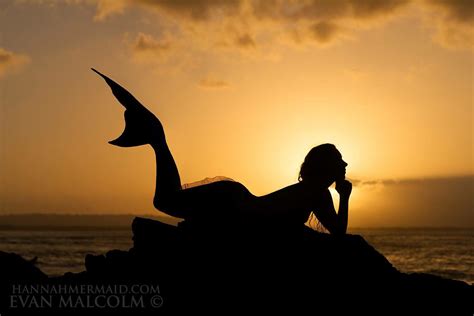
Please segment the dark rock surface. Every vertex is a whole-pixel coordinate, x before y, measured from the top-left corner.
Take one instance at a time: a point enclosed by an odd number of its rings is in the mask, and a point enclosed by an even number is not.
[[[87,255],[85,259],[86,271],[79,273],[67,273],[62,277],[48,278],[31,263],[14,254],[0,253],[1,310],[5,315],[48,314],[73,314],[82,315],[88,313],[113,314],[176,314],[204,312],[221,314],[262,312],[266,313],[336,315],[350,314],[361,315],[474,315],[474,289],[472,285],[427,274],[404,274],[395,269],[388,260],[358,235],[333,236],[316,232],[305,226],[300,229],[283,233],[281,227],[273,226],[264,229],[258,225],[251,227],[222,227],[218,225],[184,222],[177,227],[142,218],[136,218],[132,225],[134,245],[129,251],[112,250],[100,256]],[[20,296],[33,295],[22,293],[18,284],[33,285],[47,285],[51,288],[63,285],[121,286],[129,291],[122,294],[116,287],[108,293],[86,291],[85,294],[72,294],[72,300],[61,306],[60,295],[56,295],[42,309],[33,303],[26,308],[18,301]],[[141,301],[135,305],[129,303],[132,296]],[[12,287],[16,285],[16,291],[12,309]],[[141,293],[130,293],[134,286]],[[160,290],[151,293],[150,288]],[[107,301],[107,295],[115,296]]]

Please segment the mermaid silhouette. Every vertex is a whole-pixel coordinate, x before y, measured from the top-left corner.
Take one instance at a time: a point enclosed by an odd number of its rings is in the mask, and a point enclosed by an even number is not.
[[[332,234],[346,234],[348,220],[348,206],[352,185],[345,177],[347,163],[342,159],[342,155],[333,144],[323,144],[310,149],[301,166],[298,182],[271,193],[261,196],[255,196],[243,185],[238,182],[226,180],[188,188],[182,187],[177,167],[167,143],[163,127],[158,118],[146,108],[130,93],[111,79],[92,68],[98,74],[103,78],[110,87],[114,96],[125,108],[125,129],[119,137],[108,143],[122,147],[130,147],[144,145],[149,145],[154,149],[156,160],[156,184],[153,205],[159,210],[170,215],[192,221],[205,221],[217,218],[224,218],[241,222],[270,223],[282,229],[299,228],[305,223],[312,212],[323,226]],[[340,199],[339,208],[337,214],[328,187],[335,182]]]

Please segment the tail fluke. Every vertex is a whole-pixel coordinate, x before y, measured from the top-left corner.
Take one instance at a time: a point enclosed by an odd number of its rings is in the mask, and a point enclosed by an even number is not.
[[[122,147],[131,147],[149,144],[152,136],[157,134],[157,130],[164,135],[161,124],[154,114],[147,109],[130,93],[124,88],[108,77],[104,75],[92,67],[91,69],[103,78],[111,89],[113,94],[126,110],[124,114],[125,122],[125,126],[124,130],[120,136],[114,140],[108,142],[111,144]]]
[[[113,94],[117,99],[126,109],[143,108],[145,107],[130,93],[127,90],[111,79],[93,68],[90,68],[104,79],[111,89]]]

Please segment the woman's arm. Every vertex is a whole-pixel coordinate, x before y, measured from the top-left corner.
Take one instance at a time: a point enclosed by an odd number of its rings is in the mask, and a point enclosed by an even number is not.
[[[325,191],[317,208],[314,212],[317,218],[328,231],[332,234],[346,234],[348,223],[348,209],[349,199],[353,185],[347,180],[343,180],[336,183],[336,190],[340,196],[339,210],[336,214],[332,198],[328,190]]]
[[[340,196],[339,208],[337,216],[338,218],[340,229],[339,227],[341,233],[344,234],[346,233],[348,224],[348,209],[349,199],[352,189],[352,183],[346,180],[343,180],[336,182],[336,190]]]

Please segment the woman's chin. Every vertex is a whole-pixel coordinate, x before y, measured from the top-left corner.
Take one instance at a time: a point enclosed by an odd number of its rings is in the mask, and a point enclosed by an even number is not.
[[[345,180],[345,175],[341,175],[341,176],[336,177],[334,182],[339,182]]]

